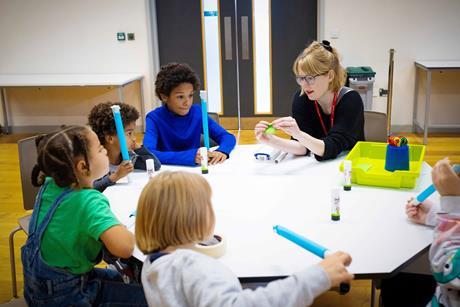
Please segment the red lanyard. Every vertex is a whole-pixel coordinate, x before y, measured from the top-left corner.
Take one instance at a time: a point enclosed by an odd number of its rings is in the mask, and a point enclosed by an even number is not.
[[[331,107],[330,122],[330,127],[332,128],[334,121],[334,114],[337,101],[337,93],[334,93],[334,95],[333,102]],[[318,103],[315,99],[315,107],[319,118],[325,135],[327,135],[328,131],[327,131],[324,123],[321,114]]]

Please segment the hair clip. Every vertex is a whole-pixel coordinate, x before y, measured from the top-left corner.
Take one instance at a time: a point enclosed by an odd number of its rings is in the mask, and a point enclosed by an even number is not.
[[[322,41],[321,45],[327,50],[332,53],[332,48],[329,41],[325,40],[322,40]]]

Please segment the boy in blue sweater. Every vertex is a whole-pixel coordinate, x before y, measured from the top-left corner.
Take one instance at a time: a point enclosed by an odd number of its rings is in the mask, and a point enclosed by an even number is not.
[[[144,146],[152,152],[164,164],[168,164],[194,166],[200,163],[201,158],[199,152],[201,135],[203,131],[202,126],[202,113],[199,105],[193,105],[193,96],[200,86],[200,82],[196,73],[186,64],[171,63],[161,67],[155,83],[156,93],[163,103],[162,106],[148,113],[146,119],[146,130],[143,142]],[[209,136],[220,146],[214,151],[208,152],[209,164],[223,163],[228,158],[236,143],[235,137],[223,128],[208,116]]]

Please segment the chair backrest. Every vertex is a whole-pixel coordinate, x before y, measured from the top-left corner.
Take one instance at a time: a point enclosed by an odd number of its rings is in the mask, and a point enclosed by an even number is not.
[[[387,142],[387,117],[385,113],[370,111],[364,111],[364,119],[365,121],[364,126],[365,140],[372,142]]]
[[[208,112],[208,114],[215,122],[219,124],[219,114],[214,112]]]
[[[36,195],[39,189],[39,188],[32,185],[31,178],[32,169],[37,162],[37,150],[35,141],[37,136],[26,138],[18,141],[19,163],[21,179],[23,202],[23,206],[25,210],[33,209]]]

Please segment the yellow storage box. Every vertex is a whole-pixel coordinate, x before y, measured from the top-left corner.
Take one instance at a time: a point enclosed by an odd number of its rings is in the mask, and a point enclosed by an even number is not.
[[[387,143],[371,142],[363,142],[359,141],[353,148],[346,157],[345,160],[352,160],[352,183],[360,185],[378,186],[382,187],[401,188],[414,188],[416,184],[416,180],[420,174],[425,152],[425,145],[415,145],[409,144],[409,170],[389,172],[385,170],[385,160]],[[343,161],[340,166],[340,170],[343,171]]]

